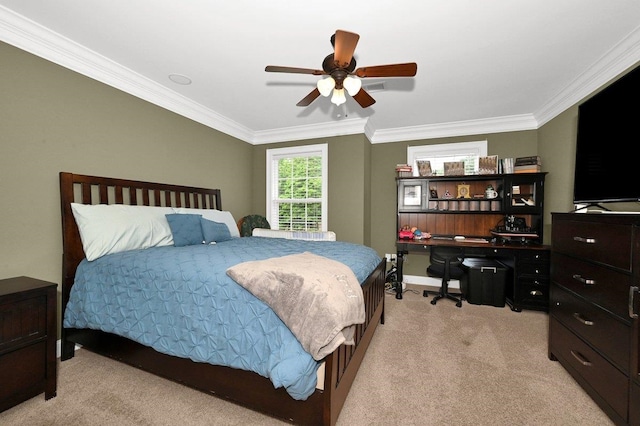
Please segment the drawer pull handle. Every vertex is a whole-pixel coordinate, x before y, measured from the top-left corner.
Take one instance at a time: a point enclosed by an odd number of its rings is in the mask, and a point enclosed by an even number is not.
[[[591,238],[581,237],[575,236],[577,237],[573,237],[573,240],[579,242],[581,242],[589,244],[595,244],[596,242],[595,238]]]
[[[544,294],[541,291],[537,290],[532,290],[530,293],[531,296],[541,296]]]
[[[592,365],[592,363],[586,359],[583,355],[578,352],[576,352],[573,350],[571,350],[571,353],[574,358],[581,364],[588,367]]]
[[[574,313],[573,316],[574,318],[583,324],[589,326],[593,326],[594,324],[594,322],[593,321],[584,319],[580,313]]]
[[[591,279],[584,278],[580,275],[578,274],[574,274],[572,277],[576,280],[580,282],[585,285],[595,285],[595,280]]]
[[[629,291],[629,295],[628,306],[629,317],[634,319],[638,318],[638,314],[635,312],[634,307],[635,294],[639,292],[639,287],[635,286],[631,286]]]

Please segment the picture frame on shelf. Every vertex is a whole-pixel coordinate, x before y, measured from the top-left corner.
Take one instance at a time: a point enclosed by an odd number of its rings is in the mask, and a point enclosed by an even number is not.
[[[464,163],[463,161],[459,161],[457,162],[444,162],[444,175],[447,176],[461,176],[465,174],[464,167]]]
[[[493,174],[498,174],[498,155],[493,155],[491,156],[483,156],[479,157],[479,163],[478,174],[482,175]]]
[[[416,163],[418,171],[419,176],[424,177],[433,175],[433,171],[432,170],[430,161],[426,160],[417,160]]]
[[[404,205],[409,206],[419,206],[421,203],[421,185],[408,185],[404,187],[404,197],[403,201]]]

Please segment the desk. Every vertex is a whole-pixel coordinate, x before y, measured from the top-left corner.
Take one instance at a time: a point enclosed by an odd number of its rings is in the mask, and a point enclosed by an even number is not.
[[[454,246],[462,249],[465,257],[488,257],[498,260],[513,269],[512,281],[507,283],[505,290],[506,301],[512,310],[518,312],[525,309],[548,311],[549,305],[550,259],[550,246],[538,244],[480,242],[472,240],[460,240],[431,238],[424,240],[400,240],[396,241],[397,253],[397,268],[398,280],[402,282],[404,256],[411,252],[418,253],[429,253],[431,246]],[[397,297],[401,299],[402,285],[396,287]]]

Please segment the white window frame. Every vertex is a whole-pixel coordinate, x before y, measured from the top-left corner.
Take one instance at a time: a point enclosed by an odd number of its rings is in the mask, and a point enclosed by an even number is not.
[[[418,177],[418,168],[416,162],[418,160],[427,160],[435,158],[446,158],[453,162],[453,157],[460,156],[473,155],[477,157],[487,156],[487,140],[482,141],[477,141],[439,144],[415,146],[407,146],[407,164],[413,165],[413,175]]]
[[[321,157],[322,188],[320,201],[321,203],[321,231],[326,232],[328,227],[328,144],[319,144],[282,148],[266,149],[266,200],[267,204],[266,209],[267,217],[271,225],[272,229],[279,229],[278,211],[275,200],[277,196],[277,191],[278,187],[277,180],[277,162],[281,159],[285,158],[317,156]]]

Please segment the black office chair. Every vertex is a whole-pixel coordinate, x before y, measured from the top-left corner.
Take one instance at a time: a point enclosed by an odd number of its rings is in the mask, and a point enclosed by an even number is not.
[[[435,305],[439,299],[446,298],[455,301],[458,308],[462,306],[463,295],[458,296],[448,292],[448,284],[450,279],[460,279],[464,276],[465,272],[460,266],[463,261],[463,253],[460,249],[453,247],[440,247],[432,246],[430,253],[430,264],[427,270],[427,276],[442,278],[442,283],[439,291],[429,303]],[[428,293],[425,289],[423,296],[428,298]]]

